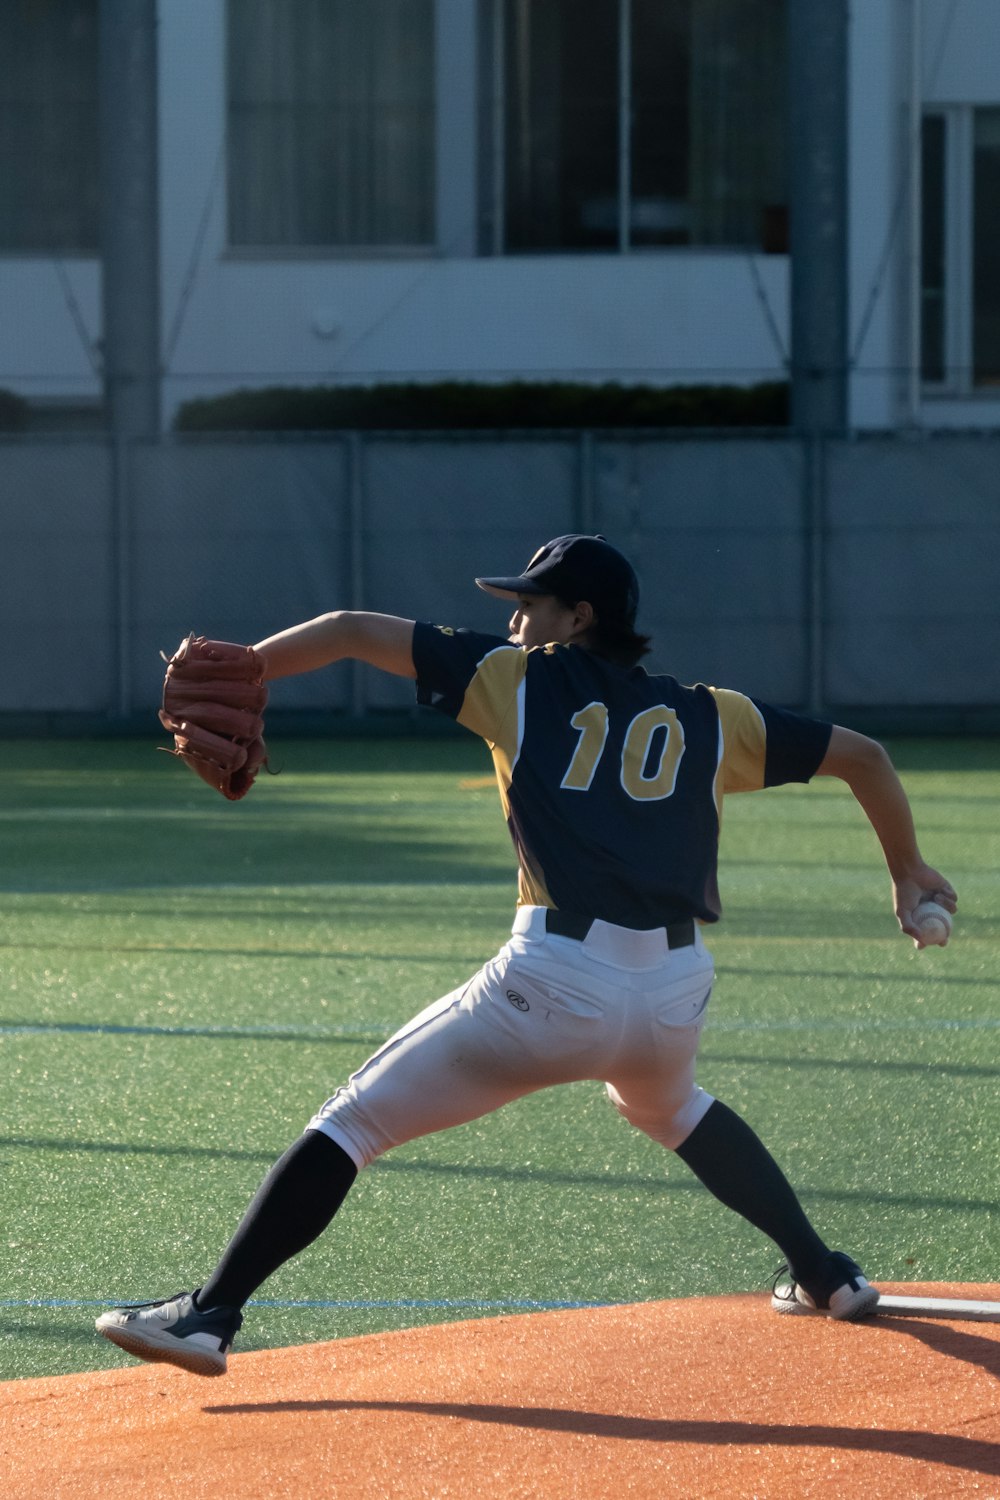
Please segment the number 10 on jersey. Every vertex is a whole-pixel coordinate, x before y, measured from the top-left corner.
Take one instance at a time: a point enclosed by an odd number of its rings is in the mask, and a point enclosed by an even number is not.
[[[627,795],[638,801],[661,800],[674,794],[679,765],[685,750],[684,732],[675,710],[665,705],[656,705],[641,712],[632,719],[624,738],[621,757],[620,780]],[[579,736],[572,758],[561,783],[562,788],[575,791],[588,791],[606,748],[609,726],[609,711],[606,704],[594,701],[575,713],[570,721]]]

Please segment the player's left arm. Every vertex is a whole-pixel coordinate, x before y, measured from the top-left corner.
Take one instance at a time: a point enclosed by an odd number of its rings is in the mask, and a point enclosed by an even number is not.
[[[921,901],[933,900],[954,914],[957,908],[957,894],[949,881],[938,871],[927,864],[920,853],[909,799],[887,752],[878,742],[842,726],[834,726],[825,756],[817,769],[816,775],[837,777],[846,783],[866,815],[882,847],[892,882],[895,914],[903,932],[919,941],[920,933],[913,920],[913,911]]]
[[[266,680],[306,673],[345,659],[359,660],[392,674],[413,679],[417,675],[413,660],[414,621],[393,616],[359,611],[334,611],[291,627],[257,643],[255,649],[264,660]]]

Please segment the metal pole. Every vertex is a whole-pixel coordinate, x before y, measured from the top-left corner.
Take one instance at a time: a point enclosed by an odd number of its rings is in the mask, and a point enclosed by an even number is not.
[[[908,159],[909,189],[908,322],[907,419],[914,428],[919,426],[921,407],[922,353],[922,213],[923,203],[922,180],[922,0],[910,0],[909,106]]]
[[[132,679],[129,644],[131,635],[132,603],[132,529],[130,511],[131,477],[130,450],[128,442],[121,433],[113,432],[110,438],[110,513],[112,601],[111,625],[116,688],[114,713],[121,719],[128,718],[132,708]]]
[[[791,422],[802,441],[803,477],[802,512],[806,542],[807,698],[812,713],[821,713],[825,707],[827,488],[828,440],[846,433],[848,422],[847,243],[848,0],[792,0],[788,7],[791,296]]]
[[[792,422],[797,431],[841,435],[847,427],[847,163],[848,28],[847,0],[795,0],[788,6],[790,195]]]
[[[111,497],[112,651],[116,666],[116,713],[123,719],[132,711],[132,695],[129,659],[132,617],[133,448],[137,439],[156,437],[160,430],[160,325],[158,167],[157,0],[100,0],[98,16],[99,122],[103,323],[103,361],[106,419],[110,440]]]
[[[579,533],[587,535],[595,534],[596,518],[595,472],[595,450],[594,433],[589,430],[581,430],[579,437],[578,501],[577,506],[578,515],[577,524]]]
[[[807,700],[810,713],[818,717],[824,715],[826,704],[826,628],[827,464],[826,441],[819,432],[806,435],[802,444],[803,462],[803,504],[807,544],[808,687]]]
[[[620,253],[629,252],[631,239],[631,163],[632,151],[631,128],[632,102],[632,0],[619,0],[619,80],[618,95],[619,101],[618,180],[618,248]]]
[[[365,500],[363,436],[360,431],[352,431],[347,438],[349,511],[350,536],[349,541],[350,572],[349,585],[350,608],[356,611],[365,609],[364,566],[364,538]],[[365,665],[355,660],[352,664],[351,687],[351,712],[357,718],[363,717],[367,707]]]
[[[492,255],[499,256],[504,254],[506,233],[505,210],[506,143],[505,130],[505,34],[503,8],[503,0],[493,0],[492,29],[492,95],[491,99],[492,117]]]
[[[99,0],[99,68],[101,204],[101,248],[103,267],[103,347],[108,423],[112,430],[129,438],[156,436],[160,430],[160,313],[158,163],[157,0]]]

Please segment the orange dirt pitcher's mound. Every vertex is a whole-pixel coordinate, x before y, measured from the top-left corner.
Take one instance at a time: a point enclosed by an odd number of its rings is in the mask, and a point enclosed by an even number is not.
[[[96,1374],[18,1381],[0,1387],[0,1491],[6,1500],[87,1500],[109,1496],[318,1500],[453,1497],[457,1500],[625,1496],[781,1500],[817,1496],[874,1500],[966,1494],[1000,1498],[1000,1324],[883,1316],[858,1324],[776,1314],[760,1293],[498,1318],[234,1356],[225,1379],[203,1380],[164,1366],[129,1364]],[[885,1286],[896,1293],[997,1300],[1000,1286]]]

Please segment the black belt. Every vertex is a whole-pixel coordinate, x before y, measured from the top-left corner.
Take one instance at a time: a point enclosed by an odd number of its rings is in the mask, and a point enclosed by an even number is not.
[[[546,908],[545,915],[546,932],[553,934],[571,938],[581,941],[586,938],[594,924],[594,920],[574,913]],[[666,932],[668,946],[671,950],[692,945],[695,939],[695,923],[692,918],[653,930]]]

